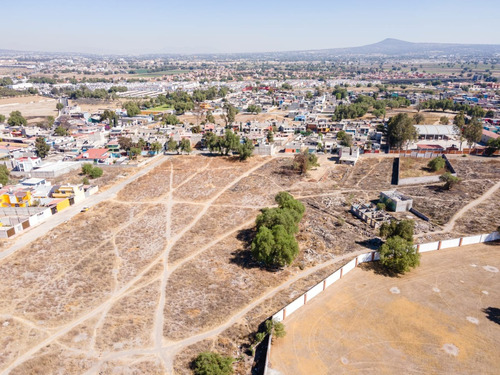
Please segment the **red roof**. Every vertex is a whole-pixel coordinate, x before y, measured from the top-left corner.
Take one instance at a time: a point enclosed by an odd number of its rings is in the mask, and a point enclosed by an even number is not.
[[[77,159],[103,159],[107,157],[108,149],[104,148],[102,149],[90,149],[84,152],[77,157]]]
[[[417,149],[436,150],[443,150],[443,147],[439,145],[429,144],[417,144]]]

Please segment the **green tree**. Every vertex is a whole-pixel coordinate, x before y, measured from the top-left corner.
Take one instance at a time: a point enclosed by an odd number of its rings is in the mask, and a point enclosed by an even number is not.
[[[461,182],[461,179],[455,176],[454,176],[449,172],[445,172],[444,174],[440,176],[440,180],[446,183],[445,184],[443,187],[443,188],[447,190],[451,190],[454,186]]]
[[[299,153],[294,156],[293,169],[295,170],[300,172],[298,173],[304,174],[313,167],[318,166],[319,166],[318,159],[317,161],[317,156],[314,154],[310,154],[306,149],[306,151]]]
[[[103,169],[98,167],[93,167],[90,172],[89,175],[89,177],[93,179],[101,177],[103,174]]]
[[[460,113],[455,116],[453,121],[454,125],[454,129],[457,134],[458,134],[460,145],[460,150],[462,150],[462,145],[464,140],[465,140],[464,136],[465,124],[465,116],[463,111],[460,112]]]
[[[281,210],[289,210],[292,214],[295,223],[299,223],[303,216],[305,212],[305,207],[302,202],[294,198],[290,193],[284,191],[279,193],[275,196],[275,200]]]
[[[425,121],[425,117],[420,113],[416,113],[413,117],[413,122],[414,120],[415,124],[421,124]]]
[[[119,137],[118,139],[118,143],[121,149],[127,151],[129,151],[133,146],[133,142],[131,138],[127,137]]]
[[[56,105],[56,109],[60,112],[64,107],[65,106],[61,103],[59,101]]]
[[[1,183],[3,187],[4,186],[8,183],[9,179],[10,172],[6,166],[7,165],[1,164],[0,167],[0,185]]]
[[[55,135],[60,136],[67,136],[69,134],[67,130],[63,127],[62,126],[58,126],[55,130],[54,133]]]
[[[141,153],[141,149],[137,147],[131,147],[128,152],[129,153],[129,157],[132,161],[133,160],[137,159],[138,155],[142,154]]]
[[[383,244],[379,250],[380,256],[380,263],[386,268],[395,273],[404,273],[417,266],[420,264],[420,255],[416,250],[412,242],[404,239],[398,236],[387,238],[387,242]]]
[[[206,122],[211,124],[215,124],[215,119],[211,111],[208,111],[206,115]]]
[[[221,116],[225,123],[226,128],[227,127],[235,121],[236,115],[239,111],[231,104],[226,102],[223,107],[224,112]]]
[[[428,168],[434,172],[444,168],[446,164],[445,159],[440,156],[439,156],[435,158],[434,158],[428,162]]]
[[[495,116],[495,112],[492,110],[488,110],[485,115],[486,118],[494,118]]]
[[[141,111],[137,103],[130,101],[125,103],[124,103],[123,107],[127,112],[127,116],[132,117],[137,116]]]
[[[11,126],[25,126],[27,125],[27,121],[22,115],[20,111],[14,111],[9,114],[8,124]]]
[[[172,152],[177,150],[178,146],[177,140],[176,142],[173,138],[170,138],[167,144],[167,147],[168,151],[172,151]]]
[[[408,143],[417,139],[418,135],[416,128],[413,125],[411,120],[406,113],[400,113],[395,116],[391,117],[388,123],[387,128],[387,135],[390,146],[394,146],[401,149],[403,145]]]
[[[464,132],[463,130],[463,135],[465,139],[467,142],[469,149],[471,148],[473,144],[480,141],[481,140],[483,128],[479,120],[475,117],[473,117],[469,123],[465,125]]]
[[[177,116],[176,116],[172,114],[167,114],[169,115],[164,116],[163,123],[169,125],[176,125],[180,123],[180,121]]]
[[[449,118],[447,116],[444,116],[440,117],[440,124],[443,125],[448,125],[449,123]]]
[[[289,210],[283,209],[279,208],[263,208],[261,214],[257,215],[256,222],[257,231],[258,230],[263,227],[272,228],[275,226],[280,225],[286,229],[288,233],[293,234],[298,233],[298,223],[296,220],[296,214]]]
[[[254,146],[253,143],[250,139],[246,138],[245,137],[244,143],[239,145],[239,151],[238,149],[239,155],[239,161],[243,161],[247,159],[252,156],[254,150]]]
[[[0,123],[4,123],[6,119],[5,115],[1,114],[0,115]]]
[[[90,163],[84,163],[82,166],[82,173],[85,175],[90,175],[91,172],[93,168],[93,165]]]
[[[160,143],[156,141],[152,143],[150,147],[153,152],[155,153],[159,153],[161,151],[162,147],[161,143]]]
[[[273,143],[274,141],[274,132],[271,130],[269,130],[267,134],[267,140],[269,143]]]
[[[402,220],[398,222],[393,220],[389,223],[383,223],[379,230],[380,236],[384,238],[399,237],[411,242],[413,241],[414,229],[415,224],[413,220]]]
[[[285,336],[286,332],[285,327],[283,323],[272,319],[270,319],[265,322],[265,327],[267,335],[268,334],[272,333],[274,338],[281,338]]]
[[[283,267],[283,266],[288,265],[294,260],[299,251],[298,244],[293,235],[289,233],[283,225],[275,225],[270,229],[264,226],[260,227],[254,240],[252,243],[251,248],[252,254],[256,260],[263,262],[267,265]]]
[[[249,112],[252,114],[259,114],[262,110],[263,109],[259,106],[253,104],[249,104],[251,105],[248,105],[247,110]]]
[[[185,138],[180,141],[179,148],[181,152],[185,152],[189,154],[192,150],[191,147],[191,143],[189,139]]]
[[[220,147],[221,153],[225,154],[223,155],[228,155],[230,151],[238,151],[240,143],[240,137],[230,130],[226,130],[224,137],[220,140]]]
[[[35,141],[35,148],[38,156],[43,159],[44,158],[47,156],[50,149],[50,146],[46,143],[44,138],[42,137],[37,137]]]
[[[54,124],[55,120],[56,119],[52,116],[49,116],[47,118],[47,122],[50,129]]]
[[[199,354],[196,358],[193,363],[194,375],[228,375],[233,374],[233,365],[234,359],[230,357],[224,357],[217,353],[211,352],[204,352]]]

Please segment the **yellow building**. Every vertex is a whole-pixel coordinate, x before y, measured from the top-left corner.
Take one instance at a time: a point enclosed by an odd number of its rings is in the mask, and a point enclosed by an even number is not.
[[[52,198],[67,198],[74,197],[74,203],[78,203],[85,199],[85,193],[83,185],[71,185],[62,185],[55,188],[52,194]]]
[[[57,212],[59,212],[69,207],[70,207],[70,203],[69,199],[60,199],[56,200],[57,204],[56,205]]]
[[[7,187],[0,190],[0,203],[1,207],[29,207],[32,203],[32,198],[31,189],[28,188],[16,189],[12,187]]]

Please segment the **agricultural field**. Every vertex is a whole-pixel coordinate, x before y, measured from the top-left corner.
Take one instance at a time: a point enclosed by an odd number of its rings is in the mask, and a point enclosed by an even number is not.
[[[355,167],[337,165],[326,157],[321,159],[321,167],[304,177],[291,170],[292,157],[254,157],[242,163],[228,156],[170,156],[151,171],[125,186],[117,195],[66,222],[0,261],[0,369],[11,374],[38,373],[68,373],[109,374],[126,371],[136,374],[167,373],[190,374],[189,363],[203,348],[240,358],[235,367],[240,375],[248,373],[254,364],[252,356],[247,355],[251,336],[263,320],[354,256],[377,246],[377,231],[349,214],[351,203],[377,199],[379,192],[391,188],[392,158],[362,157]],[[254,221],[260,210],[274,205],[274,195],[283,190],[289,191],[307,207],[297,235],[301,252],[292,265],[284,269],[271,271],[256,263],[251,257],[250,244],[254,234]],[[427,198],[435,202],[445,201],[452,217],[470,203],[479,202],[470,209],[482,210],[482,194],[491,190],[500,179],[497,162],[492,164],[466,159],[455,164],[464,181],[456,189],[441,193],[434,185],[405,187],[405,194],[412,194],[422,207]],[[454,229],[466,232],[457,216],[457,229],[416,219],[417,233],[426,234]],[[471,231],[482,230],[480,222]],[[492,193],[485,200],[498,198]]]

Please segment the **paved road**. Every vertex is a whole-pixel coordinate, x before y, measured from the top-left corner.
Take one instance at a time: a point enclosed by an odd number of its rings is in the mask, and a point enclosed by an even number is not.
[[[123,187],[147,173],[155,167],[169,158],[163,155],[158,155],[144,167],[141,170],[105,191],[91,196],[83,201],[68,208],[60,213],[52,216],[48,220],[20,235],[18,239],[8,248],[0,253],[0,260],[5,258],[21,248],[34,241],[62,223],[70,219],[81,212],[81,209],[86,206],[90,207],[100,203],[105,200],[113,198]]]

